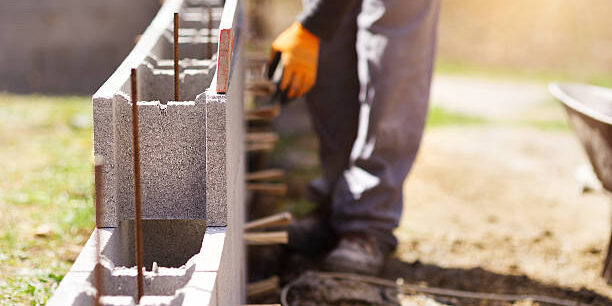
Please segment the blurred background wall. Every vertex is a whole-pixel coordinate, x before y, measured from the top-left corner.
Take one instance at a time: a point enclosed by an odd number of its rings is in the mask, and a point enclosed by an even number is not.
[[[612,1],[605,0],[443,0],[439,28],[439,38],[438,59],[440,64],[449,66],[454,64],[505,68],[513,70],[560,73],[586,80],[608,75],[612,72]],[[301,0],[251,0],[252,4],[269,16],[262,26],[262,30],[270,40],[292,21],[301,8]]]
[[[71,93],[92,94],[116,68],[133,47],[137,35],[143,32],[161,5],[157,0],[3,0],[0,3],[0,90],[21,93],[37,92],[42,93],[66,94]]]
[[[612,67],[612,1],[606,0],[468,0],[445,0],[443,5],[440,23],[439,55],[442,60],[459,61],[482,65],[505,66],[531,70],[546,70],[569,73],[578,77],[587,75],[610,74]]]
[[[612,0],[443,0],[439,34],[438,66],[452,67],[464,65],[500,68],[518,71],[551,72],[555,75],[563,74],[578,80],[589,81],[610,77],[612,69],[612,18],[608,15],[612,10]],[[117,66],[133,47],[135,37],[143,31],[159,8],[159,0],[106,0],[102,1],[82,0],[1,0],[0,5],[0,91],[54,93],[93,93]],[[264,39],[261,43],[266,44],[295,18],[301,8],[301,0],[248,0],[248,4],[253,9],[262,11],[267,17],[257,30]]]

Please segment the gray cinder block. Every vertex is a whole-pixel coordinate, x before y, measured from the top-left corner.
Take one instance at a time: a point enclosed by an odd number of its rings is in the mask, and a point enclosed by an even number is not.
[[[205,196],[206,192],[205,143],[205,104],[203,100],[175,102],[171,101],[164,105],[157,101],[149,102],[139,102],[139,125],[141,153],[142,201],[143,219],[206,219]],[[124,94],[118,93],[111,99],[97,98],[94,102],[94,132],[94,153],[103,156],[105,161],[104,174],[104,216],[102,226],[116,226],[119,220],[133,219],[133,175],[131,127],[131,103]]]
[[[227,158],[228,147],[226,142],[227,136],[227,114],[226,110],[227,102],[225,95],[220,95],[215,93],[207,92],[206,97],[206,170],[208,179],[207,188],[206,208],[207,212],[207,226],[227,226],[228,185]]]

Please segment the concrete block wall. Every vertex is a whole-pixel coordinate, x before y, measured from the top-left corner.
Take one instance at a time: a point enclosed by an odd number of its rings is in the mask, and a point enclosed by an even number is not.
[[[216,185],[207,187],[207,216],[211,216],[211,222],[207,219],[208,228],[227,228],[220,270],[224,272],[219,274],[218,287],[219,292],[234,292],[234,294],[222,294],[218,295],[220,305],[236,305],[243,304],[246,299],[245,290],[234,290],[242,287],[246,282],[245,254],[243,250],[243,225],[246,218],[244,208],[245,198],[244,185],[246,166],[244,143],[244,136],[246,128],[244,124],[243,104],[236,101],[243,101],[243,93],[242,86],[244,78],[245,57],[241,48],[235,48],[233,58],[234,63],[227,92],[222,94],[217,93],[214,82],[206,93],[206,115],[207,175],[211,176],[206,180]],[[241,46],[242,36],[236,36],[236,45]],[[226,120],[214,120],[222,117]],[[243,141],[234,141],[239,138]]]
[[[102,301],[104,305],[134,305],[136,296],[136,274],[133,237],[133,198],[130,93],[129,70],[137,67],[138,78],[141,161],[143,229],[145,273],[145,296],[140,300],[140,305],[237,305],[244,302],[245,272],[242,232],[244,220],[244,130],[242,93],[243,87],[243,53],[240,32],[240,3],[236,0],[220,2],[209,0],[167,0],[138,43],[121,65],[93,96],[94,136],[94,153],[104,158],[104,197],[98,201],[104,213],[97,223],[99,227],[92,235],[73,266],[49,301],[49,305],[91,305],[96,293],[92,274],[97,262],[96,236],[100,234],[103,276]],[[173,12],[181,12],[179,38],[181,100],[173,101],[173,69],[171,55],[171,27]],[[214,6],[214,38],[208,37],[208,5]],[[219,75],[228,76],[223,82],[224,93],[219,91]],[[223,31],[232,33],[229,40],[218,38]],[[207,42],[212,42],[216,54],[209,54]],[[219,61],[228,63],[225,70],[220,71]]]
[[[173,101],[173,87],[172,44],[167,37],[172,35],[168,28],[172,23],[172,12],[166,9],[174,2],[165,5],[133,51],[115,73],[93,96],[94,118],[94,152],[105,159],[103,214],[102,226],[117,226],[119,221],[133,218],[132,176],[131,103],[128,94],[131,90],[127,72],[132,67],[137,66],[138,78],[140,134],[143,207],[143,219],[207,219],[210,224],[218,222],[206,217],[205,195],[206,191],[205,101],[206,97],[203,93],[210,84],[215,72],[216,62],[211,58],[206,58],[207,46],[197,43],[189,47],[199,52],[195,58],[183,58],[181,65],[180,83],[181,101]],[[200,33],[202,28],[187,28],[179,21],[182,31]],[[199,8],[201,18],[208,18],[205,7]],[[179,55],[184,54],[186,45],[179,45]],[[212,24],[220,25],[218,20]],[[182,9],[186,6],[180,5],[182,16]],[[193,5],[189,10],[194,11]]]

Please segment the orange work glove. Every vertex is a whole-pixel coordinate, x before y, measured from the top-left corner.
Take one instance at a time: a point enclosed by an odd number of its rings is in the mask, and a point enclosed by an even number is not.
[[[287,97],[290,99],[301,96],[310,90],[314,84],[316,79],[318,61],[319,45],[319,38],[303,27],[299,22],[295,22],[275,39],[272,45],[272,58],[276,52],[281,52],[281,56],[284,67],[280,85],[280,89],[287,92]]]

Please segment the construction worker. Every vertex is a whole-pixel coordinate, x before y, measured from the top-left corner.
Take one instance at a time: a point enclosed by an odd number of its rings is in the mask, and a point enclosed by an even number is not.
[[[296,223],[289,231],[290,246],[301,250],[329,251],[324,260],[324,267],[329,270],[367,274],[380,273],[385,258],[398,244],[392,232],[398,225],[402,210],[402,186],[417,154],[426,118],[435,47],[439,0],[306,0],[303,11],[298,20],[276,38],[272,45],[272,52],[281,52],[284,71],[280,86],[291,97],[305,96],[314,127],[319,137],[322,177],[312,182],[309,187],[310,198],[318,204],[322,212],[316,219],[307,219]]]

